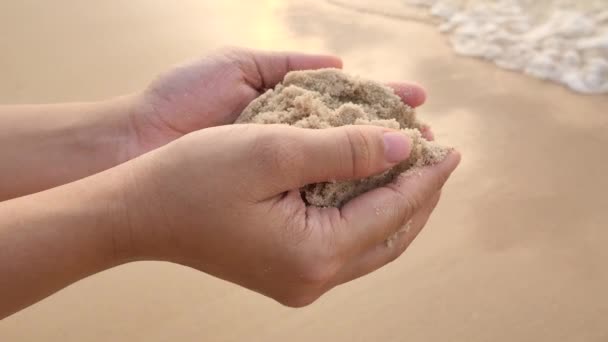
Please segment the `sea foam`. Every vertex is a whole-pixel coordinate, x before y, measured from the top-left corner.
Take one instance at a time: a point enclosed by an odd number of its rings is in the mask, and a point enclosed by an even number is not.
[[[406,0],[407,4],[428,7],[432,15],[439,18],[441,23],[438,29],[448,35],[456,54],[479,57],[492,61],[500,67],[524,72],[532,76],[561,83],[578,92],[592,94],[608,93],[608,1],[524,0]]]
[[[439,30],[447,35],[455,52],[462,55],[484,58],[503,68],[522,72],[535,77],[560,83],[577,92],[589,94],[608,94],[608,0],[373,0],[326,0],[341,7],[398,20],[415,21],[439,26]]]

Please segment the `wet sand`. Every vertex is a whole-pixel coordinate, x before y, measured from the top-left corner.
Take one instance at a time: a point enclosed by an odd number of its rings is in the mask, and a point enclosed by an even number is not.
[[[254,2],[185,0],[175,4],[157,0],[109,1],[105,2],[60,0],[52,2],[0,1],[0,42],[4,48],[0,60],[0,103],[37,102],[99,99],[136,90],[167,65],[202,54],[223,44],[336,53],[344,58],[347,71],[382,80],[412,79],[426,85],[431,99],[419,112],[434,128],[438,141],[460,148],[464,160],[445,190],[443,199],[426,229],[402,258],[375,274],[335,289],[312,306],[299,310],[287,309],[261,296],[182,267],[160,263],[131,264],[88,278],[36,305],[0,322],[0,341],[253,341],[605,341],[608,337],[605,319],[608,314],[608,273],[606,266],[608,163],[605,157],[608,144],[608,97],[583,97],[556,85],[499,69],[489,63],[456,56],[433,26],[347,10],[319,1],[261,1]]]

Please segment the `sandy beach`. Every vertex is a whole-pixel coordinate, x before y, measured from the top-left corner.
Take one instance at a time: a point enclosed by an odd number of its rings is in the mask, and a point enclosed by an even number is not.
[[[400,259],[374,274],[331,291],[311,306],[298,310],[286,308],[255,293],[175,264],[145,262],[130,264],[90,277],[15,315],[0,322],[0,341],[22,342],[31,341],[355,341],[607,341],[608,333],[604,318],[608,316],[608,272],[606,268],[608,161],[605,157],[608,144],[608,96],[583,96],[558,85],[506,70],[477,59],[457,56],[436,27],[418,21],[347,9],[321,0],[200,1],[190,0],[171,2],[156,0],[108,1],[0,1],[0,44],[4,47],[0,60],[0,104],[96,100],[136,91],[172,64],[199,56],[222,45],[239,45],[257,48],[333,53],[343,57],[346,71],[379,80],[413,80],[427,87],[430,99],[419,111],[420,118],[432,124],[437,141],[459,148],[464,160],[444,190],[443,198],[424,231]]]

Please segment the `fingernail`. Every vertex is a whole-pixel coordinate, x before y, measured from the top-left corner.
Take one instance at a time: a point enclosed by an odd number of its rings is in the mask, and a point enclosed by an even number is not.
[[[385,159],[390,163],[397,163],[401,161],[405,160],[409,157],[411,149],[411,143],[409,138],[404,134],[397,132],[386,132],[383,137],[384,143]]]

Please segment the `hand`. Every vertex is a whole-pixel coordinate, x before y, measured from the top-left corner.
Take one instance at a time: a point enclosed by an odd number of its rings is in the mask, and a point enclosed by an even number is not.
[[[169,142],[185,134],[205,128],[233,123],[247,105],[258,96],[281,81],[287,72],[295,70],[326,68],[342,68],[342,62],[339,58],[331,56],[281,52],[273,53],[241,49],[225,49],[188,64],[178,66],[159,76],[143,93],[136,95],[130,114],[130,121],[133,138],[126,154],[130,159]],[[404,101],[413,107],[424,103],[426,93],[416,85],[401,83],[389,84]]]
[[[370,126],[351,126],[322,130],[311,130],[271,125],[233,125],[207,129],[190,134],[124,165],[132,182],[126,186],[125,206],[128,210],[130,224],[120,241],[128,241],[131,258],[171,261],[192,267],[271,297],[286,305],[297,307],[309,304],[331,288],[366,274],[397,258],[403,252],[425,224],[438,201],[440,189],[459,162],[459,153],[452,152],[445,161],[411,176],[403,176],[394,183],[371,191],[352,200],[340,209],[305,206],[298,189],[304,185],[323,181],[361,178],[383,171],[408,157],[410,142],[403,134],[392,132],[393,139],[385,140],[387,129]],[[387,238],[392,238],[392,244],[386,245]]]

